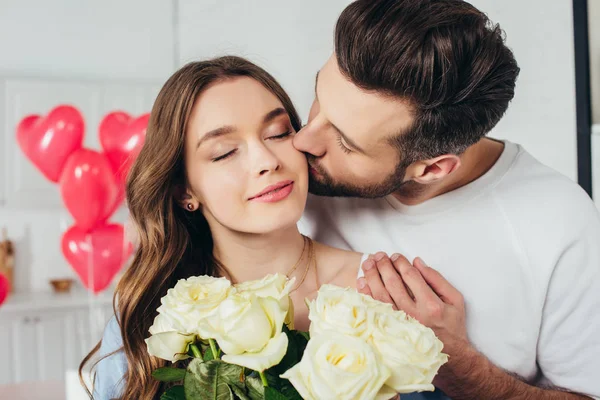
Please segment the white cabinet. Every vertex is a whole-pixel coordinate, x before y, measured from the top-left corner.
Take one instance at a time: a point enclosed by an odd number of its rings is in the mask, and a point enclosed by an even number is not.
[[[16,127],[23,117],[30,114],[45,115],[56,106],[63,104],[73,105],[82,113],[85,123],[85,132],[84,147],[100,150],[98,131],[100,121],[109,112],[119,110],[136,115],[149,112],[161,85],[153,83],[130,83],[98,82],[22,79],[5,79],[0,81],[1,96],[0,101],[0,121],[4,121],[0,128],[0,160],[4,163],[0,168],[2,175],[0,179],[0,203],[13,208],[52,208],[62,207],[58,185],[47,180],[25,156],[21,151],[16,141]]]
[[[76,370],[82,360],[101,338],[105,324],[113,314],[110,296],[106,294],[91,306],[86,306],[86,294],[62,295],[45,294],[29,294],[30,299],[24,301],[25,295],[19,294],[14,300],[10,298],[0,311],[0,375],[0,385],[4,384],[37,381],[64,381],[66,370]]]

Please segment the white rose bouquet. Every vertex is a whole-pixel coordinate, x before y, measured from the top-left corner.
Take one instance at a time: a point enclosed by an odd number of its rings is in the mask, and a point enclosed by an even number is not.
[[[307,303],[311,322],[310,333],[293,330],[293,309],[289,294],[293,281],[277,273],[261,280],[232,285],[227,279],[202,276],[181,280],[164,296],[146,342],[149,354],[176,363],[171,366],[154,370],[153,377],[170,385],[160,400],[211,399],[271,400],[376,399],[387,400],[399,393],[434,390],[432,381],[438,370],[448,359],[441,351],[443,346],[432,331],[402,312],[348,288],[344,289],[331,285],[323,285],[314,301]]]

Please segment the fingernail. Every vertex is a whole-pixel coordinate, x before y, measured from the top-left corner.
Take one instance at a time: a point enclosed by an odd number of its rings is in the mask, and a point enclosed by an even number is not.
[[[421,266],[426,267],[427,267],[427,265],[420,257],[416,257],[415,262],[416,265],[417,263],[417,262],[421,264]]]
[[[357,287],[360,289],[364,289],[366,286],[366,280],[363,278],[359,278],[357,282]]]
[[[395,253],[389,258],[393,261],[397,260],[400,256],[400,254],[396,253]]]
[[[363,264],[363,270],[366,271],[367,271],[373,268],[375,265],[374,261],[370,259],[367,259]]]
[[[376,261],[381,261],[386,255],[386,254],[382,252],[378,252],[374,257]]]

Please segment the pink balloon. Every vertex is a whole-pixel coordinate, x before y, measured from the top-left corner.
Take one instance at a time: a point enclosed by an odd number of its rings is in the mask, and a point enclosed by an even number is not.
[[[99,137],[101,145],[111,164],[120,184],[124,185],[126,181],[127,175],[135,159],[141,150],[145,140],[146,131],[150,114],[144,114],[136,118],[134,118],[125,112],[117,111],[106,115],[101,122],[99,129]]]
[[[89,231],[107,220],[112,212],[119,193],[115,176],[105,155],[89,149],[81,149],[73,153],[66,163],[59,181],[61,195],[65,205],[75,220],[77,225],[85,231]]]
[[[106,224],[98,227],[87,233],[78,226],[73,226],[63,234],[61,246],[63,254],[77,274],[86,288],[96,293],[105,290],[131,254],[133,248],[131,244],[125,241],[123,225],[117,224]]]
[[[0,306],[4,303],[8,295],[10,288],[10,284],[7,278],[2,274],[0,274]]]
[[[53,182],[58,182],[63,168],[69,156],[75,151],[82,147],[84,132],[84,119],[78,110],[71,106],[62,105],[52,109],[47,116],[29,115],[22,119],[18,125],[16,134],[17,142],[24,153],[43,174],[46,178]]]

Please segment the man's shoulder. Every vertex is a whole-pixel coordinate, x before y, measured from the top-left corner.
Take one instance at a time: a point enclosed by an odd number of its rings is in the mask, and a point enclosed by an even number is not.
[[[587,223],[590,217],[598,218],[598,210],[589,196],[577,183],[536,159],[533,155],[521,148],[511,167],[494,188],[493,192],[495,197],[507,212],[526,221],[551,223],[555,225],[572,226],[580,226]]]

